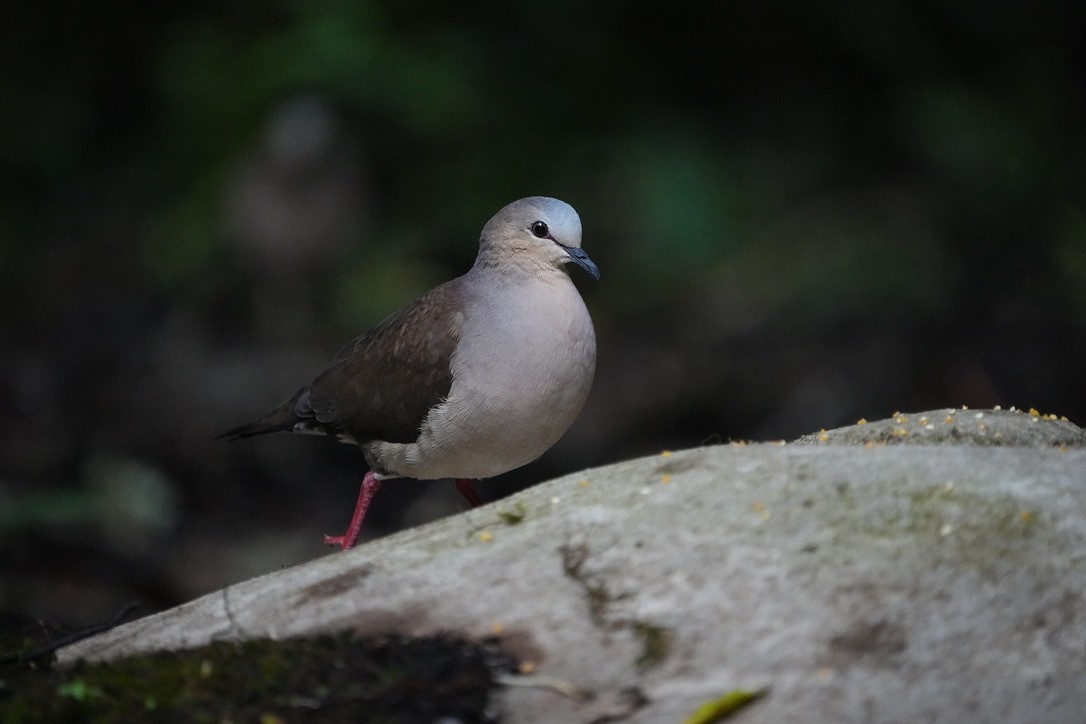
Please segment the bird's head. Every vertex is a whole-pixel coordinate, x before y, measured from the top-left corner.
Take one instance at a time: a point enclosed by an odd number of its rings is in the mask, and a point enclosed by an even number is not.
[[[490,261],[507,261],[534,262],[560,268],[572,261],[596,279],[600,277],[599,269],[581,248],[581,224],[579,216],[572,206],[555,198],[535,196],[518,200],[501,209],[483,228],[480,245],[480,258]]]

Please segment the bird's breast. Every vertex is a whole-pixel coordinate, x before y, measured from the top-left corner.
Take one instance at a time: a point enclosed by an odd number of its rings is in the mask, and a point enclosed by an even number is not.
[[[491,311],[471,315],[466,319],[462,338],[452,362],[453,387],[450,391],[450,401],[459,393],[470,410],[470,401],[483,399],[490,414],[500,410],[512,419],[533,413],[543,415],[544,423],[575,416],[586,396],[594,375],[596,352],[594,330],[587,309],[573,284],[566,278],[563,283],[549,284],[538,283],[514,289],[479,307]]]
[[[595,336],[589,313],[572,282],[565,275],[555,283],[539,282],[507,289],[487,289],[491,296],[470,302],[466,307],[462,336],[452,359],[452,384],[447,399],[427,416],[410,457],[414,458],[411,471],[401,471],[412,477],[491,477],[533,461],[554,444],[572,423],[585,402],[593,380],[596,356]]]

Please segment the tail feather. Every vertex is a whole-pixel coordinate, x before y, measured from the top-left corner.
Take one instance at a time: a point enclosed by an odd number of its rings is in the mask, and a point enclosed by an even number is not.
[[[233,441],[274,432],[285,431],[290,431],[293,427],[293,422],[286,424],[273,424],[266,422],[263,417],[262,419],[243,425],[236,427],[222,433],[214,438],[218,440]]]
[[[219,435],[214,439],[232,441],[275,432],[286,432],[293,431],[298,423],[302,421],[295,412],[295,402],[306,391],[303,389],[293,397],[262,417],[249,423],[228,430]]]

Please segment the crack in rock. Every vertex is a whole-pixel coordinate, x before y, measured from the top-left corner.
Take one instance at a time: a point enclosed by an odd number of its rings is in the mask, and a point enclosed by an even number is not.
[[[231,634],[243,638],[251,636],[245,628],[239,624],[233,613],[229,595],[232,587],[228,586],[222,589],[222,596],[223,610],[231,628]]]
[[[606,584],[601,575],[587,572],[585,566],[591,553],[586,543],[567,543],[559,547],[564,574],[581,588],[587,604],[590,618],[594,626],[605,632],[628,631],[641,641],[642,651],[634,662],[637,669],[646,670],[663,662],[670,653],[674,634],[670,629],[647,621],[630,618],[612,618],[607,614],[610,604],[633,597],[632,593],[614,593]]]

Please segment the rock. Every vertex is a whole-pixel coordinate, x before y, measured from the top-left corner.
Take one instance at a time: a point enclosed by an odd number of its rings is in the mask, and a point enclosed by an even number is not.
[[[984,411],[991,433],[979,447],[975,412],[941,410],[832,431],[821,444],[764,444],[719,446],[655,455],[560,478],[491,505],[231,587],[61,650],[60,660],[113,658],[140,651],[193,646],[217,639],[296,636],[352,628],[364,634],[450,632],[480,637],[498,633],[533,676],[507,690],[503,703],[507,722],[682,721],[700,705],[737,689],[768,690],[738,717],[749,722],[874,721],[1079,721],[1086,706],[1086,453],[1086,433],[1072,424],[1023,413]],[[908,437],[914,445],[875,444]],[[911,423],[908,436],[893,431]]]
[[[1006,410],[977,410],[949,408],[925,413],[911,414],[896,413],[888,419],[873,422],[861,421],[855,425],[806,435],[797,440],[796,444],[861,444],[869,446],[884,444],[914,444],[927,445],[950,444],[967,444],[981,446],[1086,446],[1086,431],[1063,418],[1052,415],[1044,415],[1032,409],[1028,412],[1014,409]]]

